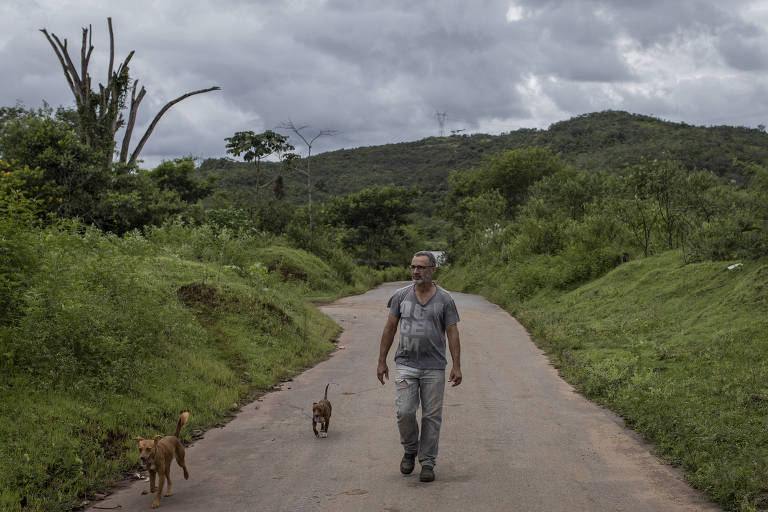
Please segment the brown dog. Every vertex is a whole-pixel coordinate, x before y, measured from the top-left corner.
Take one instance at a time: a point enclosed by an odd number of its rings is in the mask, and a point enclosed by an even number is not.
[[[316,437],[327,437],[327,433],[331,415],[332,409],[331,403],[328,401],[327,396],[328,388],[329,384],[326,384],[325,393],[324,397],[321,401],[313,403],[312,409],[313,411],[313,430]],[[317,424],[321,423],[321,431],[318,435]]]
[[[172,484],[170,476],[171,461],[174,456],[179,466],[183,468],[184,478],[189,479],[189,472],[185,464],[185,448],[178,438],[181,429],[189,417],[189,412],[183,412],[178,421],[174,435],[164,437],[157,435],[151,440],[146,440],[139,437],[134,438],[138,442],[140,457],[150,475],[150,492],[157,492],[151,508],[158,508],[165,481],[167,479],[167,488],[165,496],[170,496]],[[155,475],[159,475],[159,481],[157,487],[155,483]],[[141,494],[147,494],[146,489]]]

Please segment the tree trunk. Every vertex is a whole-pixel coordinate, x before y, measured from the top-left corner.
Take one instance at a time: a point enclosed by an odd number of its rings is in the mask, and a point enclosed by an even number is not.
[[[309,216],[310,238],[310,242],[309,249],[312,250],[313,246],[313,219],[312,210],[311,177],[310,166],[311,146],[308,151],[307,162],[307,176],[308,198],[308,212]]]

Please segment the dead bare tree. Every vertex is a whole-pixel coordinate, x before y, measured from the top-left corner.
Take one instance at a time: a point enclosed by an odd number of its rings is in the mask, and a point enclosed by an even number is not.
[[[312,204],[312,197],[311,172],[310,168],[311,162],[310,158],[313,144],[317,139],[323,136],[334,136],[339,133],[337,130],[319,130],[315,136],[309,138],[301,132],[310,126],[308,125],[296,126],[290,119],[280,124],[278,128],[284,129],[293,132],[296,136],[302,140],[307,147],[306,170],[298,170],[307,177],[308,205],[308,209],[310,229],[310,249],[313,244],[313,227]]]
[[[216,86],[189,92],[167,103],[157,114],[129,158],[129,148],[139,105],[147,92],[143,86],[137,92],[138,80],[134,80],[132,86],[129,71],[129,64],[135,52],[133,49],[115,71],[114,66],[114,36],[111,17],[107,18],[110,42],[109,62],[106,85],[99,83],[99,92],[92,91],[91,80],[88,68],[94,47],[92,43],[92,27],[83,28],[79,71],[69,55],[66,38],[62,41],[53,33],[49,33],[45,28],[41,29],[56,54],[75,99],[82,138],[86,145],[103,154],[105,167],[110,169],[113,162],[117,131],[125,125],[125,130],[118,162],[123,164],[134,165],[140,153],[160,119],[173,105],[191,96],[221,89]],[[122,112],[125,108],[129,87],[131,92],[127,123]]]

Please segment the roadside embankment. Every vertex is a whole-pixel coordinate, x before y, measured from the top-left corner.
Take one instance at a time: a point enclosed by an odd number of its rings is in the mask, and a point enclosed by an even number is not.
[[[190,411],[190,420],[181,433],[184,440],[227,419],[247,400],[323,359],[333,350],[339,327],[308,301],[361,292],[391,276],[368,269],[360,269],[341,255],[329,265],[315,255],[288,247],[265,235],[234,234],[225,230],[171,224],[117,237],[74,223],[36,229],[28,220],[8,216],[0,221],[0,484],[0,510],[50,511],[75,508],[95,492],[101,492],[139,461],[133,437],[171,433],[181,411]]]
[[[671,252],[622,264],[604,276],[566,293],[544,290],[522,303],[493,298],[515,314],[566,379],[587,397],[620,414],[630,426],[658,447],[659,454],[671,463],[682,466],[693,485],[730,510],[754,510],[768,507],[768,359],[768,261],[745,261],[743,265],[729,270],[730,261],[682,264],[679,253]],[[504,282],[493,282],[496,289],[504,289]],[[477,291],[467,286],[461,291]]]

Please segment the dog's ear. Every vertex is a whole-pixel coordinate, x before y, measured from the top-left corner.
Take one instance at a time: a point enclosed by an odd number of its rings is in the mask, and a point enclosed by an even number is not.
[[[162,438],[162,436],[160,435],[155,435],[153,439],[155,445],[157,445],[158,440]]]
[[[132,439],[139,442],[143,441],[143,438],[137,436]]]

